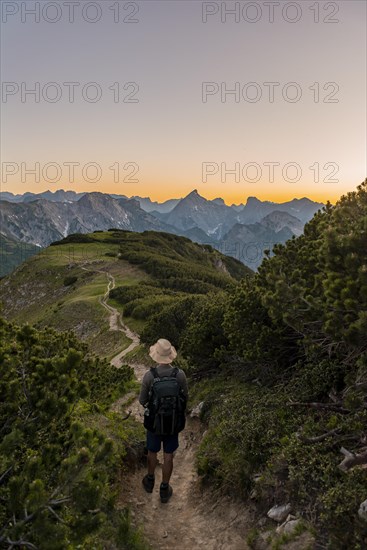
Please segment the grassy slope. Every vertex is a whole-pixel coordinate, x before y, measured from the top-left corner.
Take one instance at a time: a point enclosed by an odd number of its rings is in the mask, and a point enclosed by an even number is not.
[[[89,270],[102,270],[113,274],[118,285],[128,285],[135,284],[146,277],[144,273],[124,261],[104,254],[109,253],[117,253],[119,245],[99,242],[86,244],[80,243],[63,245],[49,248],[25,262],[9,276],[2,280],[0,286],[0,298],[3,304],[3,313],[5,317],[20,323],[26,321],[38,327],[52,326],[60,330],[73,330],[81,339],[89,344],[92,351],[99,355],[109,357],[119,350],[124,342],[128,345],[129,340],[120,333],[109,331],[108,315],[99,302],[99,297],[105,293],[107,286],[107,277],[102,273],[82,270],[82,265]],[[67,287],[64,283],[65,277],[77,277],[77,282]]]
[[[117,288],[140,284],[141,280],[156,283],[156,276],[147,274],[147,267],[144,263],[145,258],[154,257],[172,262],[178,274],[180,270],[193,271],[193,277],[209,276],[220,282],[233,281],[229,272],[236,278],[246,275],[251,271],[238,262],[224,256],[212,249],[195,244],[188,239],[167,234],[153,232],[135,233],[122,231],[110,232],[98,232],[80,237],[83,242],[78,242],[78,237],[70,236],[29,259],[18,267],[14,272],[0,281],[0,298],[3,316],[18,323],[29,322],[37,327],[52,326],[60,330],[73,330],[81,339],[89,344],[92,351],[102,356],[109,358],[121,348],[121,340],[128,345],[129,341],[120,333],[109,331],[108,315],[99,302],[99,298],[105,293],[107,286],[107,277],[96,270],[110,272],[115,278]],[[144,328],[145,320],[126,316],[125,321],[134,330],[139,332]],[[65,286],[66,277],[77,277],[77,281],[73,284]],[[121,311],[121,304],[111,299],[109,303]],[[118,258],[118,254],[127,255],[128,259]],[[135,255],[131,261],[129,254]]]

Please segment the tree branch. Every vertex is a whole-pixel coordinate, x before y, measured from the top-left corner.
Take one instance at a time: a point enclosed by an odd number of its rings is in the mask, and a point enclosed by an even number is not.
[[[65,524],[65,521],[55,512],[51,506],[47,506],[47,509],[55,516],[57,520],[61,522],[63,524]]]
[[[0,486],[1,484],[8,474],[12,471],[13,467],[14,466],[10,466],[0,477]]]
[[[345,457],[341,463],[338,466],[342,471],[347,472],[351,468],[358,465],[367,464],[367,449],[363,452],[359,454],[354,454],[343,447],[339,450]]]
[[[65,503],[63,502],[67,502],[71,500],[71,497],[64,497],[66,498],[62,498],[53,500],[49,500],[48,505],[47,507],[52,506],[60,506],[58,505]]]
[[[341,428],[336,428],[318,436],[311,437],[307,437],[302,434],[301,433],[297,434],[298,439],[305,443],[309,443],[310,444],[320,442],[324,440],[328,437],[338,434],[341,430]]]
[[[123,421],[127,420],[130,416],[132,412],[133,411],[129,410],[127,415],[122,418],[122,422]]]
[[[38,550],[36,546],[29,542],[23,540],[13,541],[9,538],[7,538],[6,541],[9,545],[9,550],[13,548],[14,547],[24,547],[28,548],[32,550]]]

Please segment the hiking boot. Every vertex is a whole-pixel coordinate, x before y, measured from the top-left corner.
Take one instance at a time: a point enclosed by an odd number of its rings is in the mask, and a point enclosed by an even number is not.
[[[169,484],[165,484],[161,483],[160,490],[160,498],[162,503],[167,503],[171,496],[172,496],[173,492],[172,488]]]
[[[150,493],[154,492],[153,491],[155,480],[154,476],[148,474],[143,478],[142,483],[146,491],[146,492]]]

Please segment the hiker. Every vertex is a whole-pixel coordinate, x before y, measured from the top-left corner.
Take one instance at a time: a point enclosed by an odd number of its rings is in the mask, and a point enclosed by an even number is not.
[[[176,358],[177,352],[167,339],[159,339],[150,349],[149,355],[158,365],[150,369],[143,377],[139,401],[145,408],[144,419],[144,425],[147,430],[147,445],[148,455],[147,460],[148,472],[142,482],[145,489],[148,493],[152,493],[155,481],[155,470],[157,463],[157,453],[161,450],[161,446],[163,442],[164,460],[162,468],[162,481],[160,487],[160,498],[162,503],[168,502],[173,492],[172,488],[169,483],[172,474],[174,453],[179,445],[179,433],[185,426],[185,411],[188,394],[187,380],[185,374],[181,369],[171,366],[171,362]]]

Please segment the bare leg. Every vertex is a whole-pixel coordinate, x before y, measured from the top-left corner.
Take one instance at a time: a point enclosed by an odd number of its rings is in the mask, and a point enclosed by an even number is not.
[[[153,451],[148,451],[147,462],[148,470],[148,474],[153,475],[154,475],[155,470],[157,463],[157,453],[151,452]]]
[[[165,483],[169,483],[173,468],[173,454],[171,453],[164,453],[164,462],[162,468],[162,482]]]

